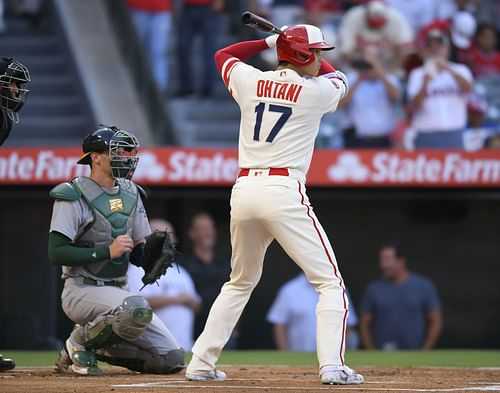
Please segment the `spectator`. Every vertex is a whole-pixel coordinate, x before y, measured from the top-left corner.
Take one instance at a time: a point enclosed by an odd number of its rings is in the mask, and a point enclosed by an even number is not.
[[[316,306],[320,295],[315,291],[314,286],[309,283],[304,273],[300,273],[298,276],[284,284],[280,289],[268,313],[267,318],[268,322],[273,323],[273,333],[276,345],[279,350],[302,351],[315,351],[317,347],[316,342]],[[349,312],[347,321],[346,344],[348,349],[354,349],[358,347],[359,339],[355,328],[358,322],[354,306],[348,294]]]
[[[471,66],[473,75],[477,78],[484,77],[496,76],[500,75],[500,53],[497,49],[497,33],[493,25],[489,24],[481,24],[477,30],[475,38],[475,44],[471,51]]]
[[[193,280],[197,291],[202,299],[202,307],[200,312],[195,319],[195,336],[197,337],[203,329],[211,307],[219,292],[223,284],[229,279],[230,267],[229,258],[220,253],[216,249],[216,242],[217,234],[214,222],[211,216],[202,212],[193,216],[188,232],[188,236],[192,243],[192,250],[189,252],[184,252],[179,259],[179,263],[186,268]]]
[[[492,135],[491,135],[486,139],[485,146],[488,149],[500,149],[500,134],[494,134]]]
[[[176,95],[178,97],[184,97],[194,95],[192,76],[196,75],[191,67],[193,54],[191,50],[196,37],[200,36],[202,41],[201,52],[203,68],[203,72],[198,81],[201,86],[200,98],[209,98],[213,93],[213,85],[216,73],[214,66],[213,58],[217,45],[217,41],[219,30],[219,15],[224,7],[224,0],[182,0],[183,5],[178,23],[177,34],[177,41],[179,80],[180,85]]]
[[[388,0],[387,2],[389,6],[400,12],[406,19],[412,28],[414,35],[417,35],[420,30],[425,26],[431,23],[435,18],[435,0]]]
[[[402,88],[396,75],[387,73],[376,58],[355,60],[352,64],[355,70],[349,77],[351,88],[348,94],[340,103],[341,108],[345,109],[349,122],[352,126],[345,135],[345,148],[387,148],[391,146],[391,141],[390,137],[398,120],[398,110],[402,95]]]
[[[143,285],[141,279],[144,275],[144,271],[132,264],[129,264],[128,273],[128,281],[129,291],[137,293],[144,296],[156,314],[169,330],[175,338],[178,344],[186,351],[190,351],[193,344],[195,314],[201,309],[201,298],[196,292],[194,284],[187,270],[175,262],[170,270],[154,284],[148,285],[141,291]],[[177,238],[172,224],[165,220],[161,219],[151,219],[149,223],[152,231],[157,230],[167,230],[171,236],[173,241],[177,243]]]
[[[452,60],[464,64],[469,65],[471,60],[471,45],[477,27],[477,23],[472,14],[466,11],[461,11],[454,14],[450,19],[438,19],[423,28],[419,34],[419,43],[424,46],[426,38],[429,32],[436,29],[440,30],[445,35],[447,35],[450,43],[450,55]]]
[[[168,53],[171,34],[172,7],[171,0],[128,0],[128,4],[138,34],[144,46],[149,57],[153,73],[159,88],[162,92],[166,92],[169,84],[169,68]]]
[[[470,71],[466,65],[448,62],[449,50],[448,38],[438,28],[429,32],[426,38],[424,52],[425,61],[424,65],[415,69],[410,73],[407,90],[410,107],[412,114],[411,126],[416,133],[415,148],[463,148],[463,133],[467,120],[467,97],[472,88],[473,79]]]
[[[402,14],[396,10],[389,7],[383,2],[379,0],[372,0],[365,5],[360,5],[349,10],[345,15],[340,26],[340,51],[347,61],[362,57],[368,53],[373,53],[382,60],[383,68],[390,71],[400,70],[403,58],[413,49],[413,42],[414,36],[411,27]]]
[[[304,6],[305,0],[273,0],[271,7],[271,19],[277,26],[281,26],[285,25],[289,26],[304,22]]]
[[[435,286],[430,280],[418,274],[409,271],[406,264],[406,259],[399,245],[395,243],[387,243],[380,248],[379,259],[379,264],[383,277],[369,285],[364,295],[361,308],[360,325],[360,333],[363,345],[367,349],[430,349],[434,347],[441,331],[442,321],[440,302]]]

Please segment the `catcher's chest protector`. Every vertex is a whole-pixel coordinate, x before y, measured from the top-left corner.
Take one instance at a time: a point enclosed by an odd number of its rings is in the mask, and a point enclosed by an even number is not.
[[[138,190],[134,183],[124,179],[117,179],[117,184],[120,191],[116,194],[109,194],[91,179],[83,176],[72,179],[72,184],[81,191],[82,197],[92,210],[94,218],[93,222],[87,227],[81,236],[74,242],[83,246],[87,243],[90,247],[105,246],[109,245],[117,236],[132,232],[134,212],[137,205],[138,197]],[[118,259],[101,261],[86,266],[90,273],[99,278],[114,278],[126,275],[128,267],[129,254],[127,253]]]

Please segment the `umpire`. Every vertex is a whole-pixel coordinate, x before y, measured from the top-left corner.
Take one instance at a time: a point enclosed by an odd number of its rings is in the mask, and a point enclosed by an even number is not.
[[[0,58],[0,147],[9,135],[14,122],[19,123],[19,111],[25,103],[29,90],[26,88],[31,79],[27,67],[12,58]],[[0,371],[7,371],[12,369],[16,366],[14,360],[4,358],[0,353]]]
[[[65,281],[61,297],[63,311],[76,324],[55,365],[58,371],[64,373],[70,369],[79,374],[101,375],[97,360],[124,367],[135,371],[162,374],[176,373],[184,368],[184,353],[164,324],[160,321],[144,298],[127,291],[127,270],[129,260],[140,267],[144,261],[144,247],[148,247],[148,236],[151,232],[142,200],[146,193],[130,180],[138,162],[137,150],[139,145],[135,135],[112,126],[102,126],[85,138],[83,142],[83,155],[77,164],[90,165],[91,171],[90,177],[81,176],[53,188],[49,194],[55,199],[50,227],[48,251],[50,262],[62,267],[62,277]]]
[[[29,72],[26,66],[11,58],[0,58],[0,145],[2,145],[9,135],[14,122],[19,123],[19,112],[26,101],[29,90],[26,88],[31,80]]]

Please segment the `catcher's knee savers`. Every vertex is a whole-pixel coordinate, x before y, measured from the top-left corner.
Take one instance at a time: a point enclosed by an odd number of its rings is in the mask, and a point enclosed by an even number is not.
[[[96,323],[92,324],[87,324],[76,329],[73,333],[77,342],[85,346],[86,350],[102,348],[117,341],[117,337],[131,342],[141,336],[147,326],[151,322],[153,315],[153,311],[144,297],[140,296],[131,296],[124,299],[122,304],[115,309],[113,313],[106,316]]]
[[[185,353],[183,349],[177,349],[171,350],[168,353],[160,355],[154,355],[144,361],[143,370],[137,370],[150,373],[161,374],[170,374],[177,373],[185,367],[184,361]]]

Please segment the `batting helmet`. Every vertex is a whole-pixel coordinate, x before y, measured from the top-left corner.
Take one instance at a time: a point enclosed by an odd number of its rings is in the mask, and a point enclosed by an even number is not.
[[[138,163],[139,158],[137,154],[139,143],[136,137],[131,133],[120,129],[114,126],[102,126],[86,136],[83,142],[82,147],[84,153],[77,162],[79,164],[91,164],[91,159],[90,154],[93,152],[101,153],[108,152],[109,155],[112,174],[115,178],[125,178],[130,179],[132,176]]]
[[[19,120],[19,116],[17,112],[21,109],[26,101],[29,91],[26,87],[31,80],[29,72],[26,66],[11,58],[0,58],[0,108],[6,110],[9,117],[12,120],[17,123]]]
[[[335,47],[326,43],[320,29],[316,26],[304,24],[301,24],[285,29],[279,36],[276,43],[278,61],[284,61],[299,66],[304,66],[310,64],[314,61],[314,54],[310,49],[333,50]]]

